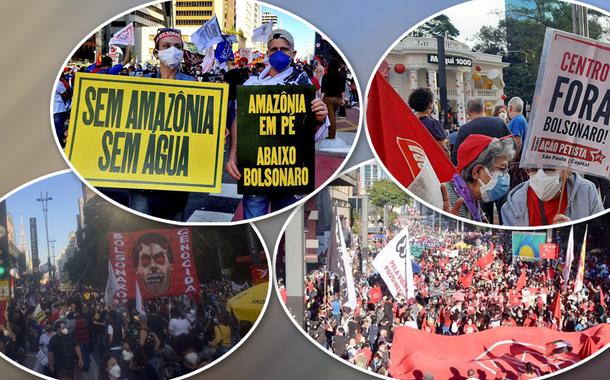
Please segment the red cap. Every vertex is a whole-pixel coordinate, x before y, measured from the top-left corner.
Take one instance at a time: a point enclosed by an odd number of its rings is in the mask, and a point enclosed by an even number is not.
[[[485,135],[477,134],[472,134],[467,137],[459,146],[457,154],[458,164],[456,168],[458,173],[461,173],[463,169],[472,163],[487,147],[494,139],[494,138]]]

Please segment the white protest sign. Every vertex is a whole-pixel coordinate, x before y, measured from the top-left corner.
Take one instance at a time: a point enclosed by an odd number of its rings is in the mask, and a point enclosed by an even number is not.
[[[413,278],[411,256],[409,242],[408,228],[404,228],[400,233],[393,238],[373,260],[373,266],[383,279],[394,298],[398,298],[399,294],[408,298],[413,298],[415,293],[415,288]]]
[[[133,21],[126,26],[114,34],[113,35],[109,42],[109,45],[126,45],[124,46],[134,45],[134,28]]]
[[[222,35],[218,21],[215,15],[191,35],[191,41],[195,44],[197,48],[199,53],[201,53],[211,46],[222,41],[223,40]]]
[[[522,167],[539,167],[545,165],[559,167],[567,167],[580,172],[606,177],[610,176],[610,79],[610,45],[562,31],[547,28],[526,141],[523,151]]]
[[[251,40],[253,42],[267,42],[267,38],[272,31],[273,27],[273,23],[272,22],[268,22],[253,30],[253,34]]]

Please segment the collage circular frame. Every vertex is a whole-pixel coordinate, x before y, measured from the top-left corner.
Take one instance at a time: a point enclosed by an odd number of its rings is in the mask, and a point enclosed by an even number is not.
[[[58,148],[66,162],[82,180],[107,199],[131,212],[157,220],[187,225],[229,225],[261,220],[303,203],[338,174],[353,152],[360,133],[363,116],[360,87],[351,65],[345,56],[325,34],[298,16],[261,1],[237,0],[235,15],[225,15],[219,10],[182,10],[173,1],[155,1],[128,10],[99,26],[73,49],[58,74],[50,101],[52,128]],[[167,4],[175,24],[182,29],[164,28],[152,22],[165,12]],[[266,52],[267,47],[278,53],[271,64]],[[152,26],[138,26],[145,12]],[[256,128],[237,128],[237,120],[245,120],[241,125],[258,124]],[[70,101],[71,115],[60,112]],[[194,77],[179,71],[180,67],[190,69]],[[244,104],[241,112],[236,110],[236,103]],[[203,26],[202,13],[209,19]],[[239,130],[244,138],[236,139]]]
[[[1,226],[5,232],[0,238],[3,251],[8,246],[0,264],[2,350],[0,356],[9,363],[33,375],[47,379],[62,373],[73,372],[85,379],[97,379],[102,372],[107,376],[114,364],[135,375],[153,372],[157,379],[186,378],[202,372],[227,358],[249,338],[264,316],[272,291],[269,276],[270,254],[258,229],[251,223],[232,226],[183,226],[158,222],[129,213],[109,203],[83,183],[69,170],[62,170],[31,180],[3,196],[0,201]],[[69,364],[58,359],[53,369],[50,352],[71,357],[75,360]],[[222,231],[244,235],[244,239],[221,240]],[[44,231],[47,242],[47,262],[41,265],[44,248],[41,237]],[[18,244],[13,217],[19,216],[21,221]],[[93,258],[87,253],[93,248],[109,253]],[[25,330],[21,326],[28,318],[32,320],[32,328]],[[24,215],[31,221],[27,234],[23,224]],[[37,220],[44,220],[45,228],[39,235]],[[106,280],[97,268],[108,266]],[[53,204],[61,203],[61,212],[53,211]],[[148,347],[148,337],[153,337],[154,347]],[[116,331],[122,331],[114,348]],[[91,326],[88,318],[102,325]],[[145,345],[138,344],[138,340],[145,339]],[[132,353],[128,360],[123,352]],[[57,260],[54,252],[58,243]],[[244,250],[251,253],[239,256]],[[173,264],[182,259],[182,265]]]
[[[421,199],[437,211],[466,222],[488,227],[511,229],[540,229],[587,221],[599,216],[610,208],[610,197],[606,196],[610,177],[603,148],[607,116],[603,94],[608,88],[607,74],[600,75],[608,49],[608,11],[571,0],[527,1],[492,1],[472,0],[440,11],[412,27],[391,45],[378,63],[367,86],[366,135],[375,157],[394,181],[404,190]],[[572,11],[576,20],[588,20],[588,24],[573,22]],[[578,34],[589,34],[589,38],[572,34],[572,26]],[[580,67],[590,61],[589,69]]]
[[[354,369],[379,378],[419,379],[480,378],[495,379],[550,378],[582,365],[610,348],[610,320],[605,312],[610,296],[609,265],[604,237],[608,231],[608,213],[592,221],[554,228],[546,232],[501,229],[476,225],[448,217],[405,193],[389,177],[374,159],[346,170],[326,189],[309,202],[293,211],[282,228],[273,256],[276,293],[289,319],[304,336],[325,353]],[[362,241],[364,220],[368,221],[366,251]]]

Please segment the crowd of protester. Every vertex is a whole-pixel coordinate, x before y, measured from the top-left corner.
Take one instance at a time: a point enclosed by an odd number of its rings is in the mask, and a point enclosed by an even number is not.
[[[9,301],[0,335],[0,351],[9,358],[42,374],[60,379],[80,379],[84,373],[92,371],[94,360],[100,373],[92,374],[92,378],[105,379],[167,379],[181,376],[201,368],[229,351],[251,327],[251,323],[238,320],[226,310],[227,300],[239,292],[245,284],[240,287],[230,282],[215,282],[201,285],[201,300],[196,300],[183,296],[144,300],[143,310],[138,311],[134,302],[125,305],[107,304],[104,300],[104,292],[83,288],[78,291],[61,291],[55,288],[28,286],[15,290],[15,297]]]
[[[305,327],[308,334],[322,346],[342,358],[358,366],[388,376],[390,351],[395,327],[406,326],[434,334],[453,335],[469,334],[501,326],[541,327],[568,332],[584,330],[597,324],[610,322],[610,316],[606,306],[610,299],[607,295],[610,288],[607,247],[588,249],[583,289],[574,292],[574,274],[566,285],[562,279],[561,260],[519,260],[512,257],[510,231],[476,232],[441,231],[419,222],[414,222],[409,226],[411,246],[422,248],[420,256],[413,259],[420,268],[414,275],[415,297],[409,299],[401,294],[394,298],[379,275],[372,266],[372,260],[384,247],[369,239],[370,259],[363,267],[368,268],[363,274],[357,247],[351,250],[354,260],[352,264],[357,296],[357,305],[354,310],[344,306],[340,297],[340,285],[336,274],[326,272],[320,268],[310,271],[305,277]],[[553,306],[557,293],[561,295],[561,319],[557,319]],[[494,260],[482,267],[476,261],[491,251]]]
[[[497,105],[491,113],[482,98],[470,98],[465,106],[468,121],[459,127],[455,125],[448,131],[437,118],[434,95],[429,88],[417,88],[409,94],[408,104],[425,127],[451,160],[457,172],[451,180],[441,185],[444,211],[475,221],[512,226],[537,226],[569,222],[599,213],[610,206],[608,187],[610,183],[608,179],[580,175],[572,170],[547,166],[537,166],[521,167],[522,151],[527,140],[528,122],[525,116],[525,105],[520,97],[512,97],[507,104]]]

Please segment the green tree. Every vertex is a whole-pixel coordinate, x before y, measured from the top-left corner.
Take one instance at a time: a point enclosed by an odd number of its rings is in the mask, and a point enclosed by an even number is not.
[[[454,38],[458,37],[460,33],[458,29],[452,24],[448,16],[442,14],[428,21],[416,29],[413,33],[414,36],[425,37],[437,37],[441,36],[443,37]]]
[[[383,215],[387,215],[387,219],[384,217],[384,223],[385,231],[388,231],[389,220],[393,220],[392,215],[396,218],[396,214],[393,208],[403,206],[412,202],[412,201],[408,194],[401,189],[392,181],[388,179],[383,179],[373,183],[368,192],[370,203],[381,211]]]

